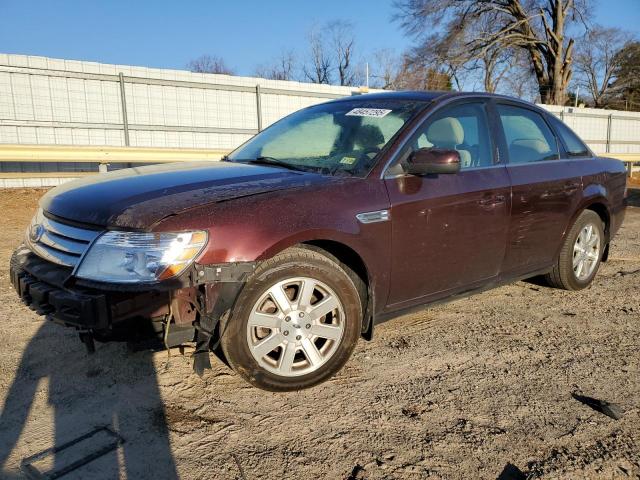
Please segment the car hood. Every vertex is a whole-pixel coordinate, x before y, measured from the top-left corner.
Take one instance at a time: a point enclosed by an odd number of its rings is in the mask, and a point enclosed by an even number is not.
[[[40,206],[48,213],[63,219],[106,227],[148,229],[164,218],[181,213],[191,208],[241,197],[308,185],[314,183],[326,181],[327,177],[311,173],[299,172],[276,167],[226,162],[193,162],[189,163],[177,163],[130,168],[92,176],[66,183],[49,191],[40,201]]]

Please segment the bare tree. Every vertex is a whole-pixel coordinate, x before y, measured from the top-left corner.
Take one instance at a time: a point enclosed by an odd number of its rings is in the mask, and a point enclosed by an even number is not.
[[[533,99],[538,96],[538,92],[531,94],[532,81],[535,82],[527,57],[521,50],[510,48],[491,48],[480,53],[475,60],[471,62],[470,70],[478,69],[483,90],[490,93],[508,93],[520,97],[525,97]]]
[[[308,36],[309,46],[309,61],[303,65],[302,73],[305,78],[312,82],[322,84],[331,84],[331,75],[333,64],[328,51],[325,40],[318,29],[315,28],[310,31]]]
[[[362,78],[354,52],[355,41],[352,24],[341,20],[335,20],[325,24],[321,29],[317,27],[311,30],[308,37],[309,47],[308,61],[303,65],[302,70],[303,78],[316,83],[332,84],[335,79],[339,85],[356,85]]]
[[[373,56],[372,71],[373,86],[377,88],[404,90],[451,90],[451,76],[435,68],[429,63],[423,62],[421,58],[412,55],[408,53],[398,56],[391,50],[384,49],[375,52]]]
[[[494,48],[482,52],[477,61],[481,66],[480,67],[483,74],[483,83],[484,91],[491,93],[495,93],[506,74],[510,72],[514,58],[513,52],[508,49]]]
[[[402,58],[397,55],[392,49],[381,49],[374,52],[373,57],[373,61],[370,65],[372,84],[373,88],[390,89],[398,89],[398,78],[402,64]]]
[[[428,32],[439,29],[439,37],[455,36],[457,32],[467,32],[473,27],[477,35],[465,39],[465,46],[470,55],[476,58],[482,58],[494,47],[519,49],[527,54],[530,66],[536,79],[541,99],[544,103],[563,104],[572,73],[574,39],[567,35],[567,28],[573,23],[583,22],[583,15],[587,12],[590,0],[396,0],[397,18],[407,34],[423,42]]]
[[[490,29],[494,16],[487,15],[477,22],[465,24],[463,28],[457,28],[442,34],[432,34],[426,37],[420,45],[412,49],[409,55],[415,61],[419,61],[429,65],[436,70],[441,69],[447,73],[458,90],[469,89],[480,89],[492,93],[496,92],[507,76],[513,75],[515,70],[520,69],[522,56],[517,49],[497,43],[487,48],[476,51],[471,50],[468,45],[477,37]]]
[[[287,51],[282,53],[279,57],[270,64],[262,65],[258,66],[255,71],[255,75],[259,77],[274,80],[293,80],[296,68],[296,58],[293,51]]]
[[[472,68],[479,69],[482,75],[482,83],[484,91],[491,93],[495,93],[500,87],[507,76],[513,75],[522,67],[523,53],[518,49],[512,46],[507,42],[500,41],[479,50],[480,51],[470,53]],[[483,16],[476,24],[470,24],[471,30],[466,39],[462,48],[466,50],[466,45],[476,37],[484,34],[492,29],[492,25],[497,19],[497,14]],[[464,50],[462,54],[464,57]]]
[[[468,53],[464,47],[463,38],[459,31],[442,37],[436,35],[431,35],[425,38],[424,42],[420,45],[414,48],[405,54],[404,64],[412,64],[437,71],[444,70],[449,78],[455,85],[457,90],[463,90],[463,79],[465,71],[465,66],[472,58]]]
[[[330,37],[330,41],[333,52],[335,65],[339,85],[346,86],[350,86],[356,84],[356,79],[358,76],[354,60],[354,49],[355,41],[353,33],[353,25],[349,22],[341,20],[336,20],[328,23],[327,28]]]
[[[221,57],[213,55],[206,55],[206,54],[190,61],[187,65],[187,67],[190,71],[198,73],[206,73],[219,74],[234,75],[235,73],[231,68],[227,66],[225,62]]]
[[[608,106],[611,99],[613,82],[623,57],[617,54],[633,40],[632,35],[617,28],[605,28],[597,26],[588,31],[578,45],[575,56],[576,84],[585,89],[591,97],[594,106],[598,108]]]
[[[405,56],[396,80],[397,89],[408,90],[452,90],[451,78],[448,74],[438,70],[427,64],[421,63],[408,56]]]
[[[623,108],[626,110],[640,111],[640,41],[633,41],[628,44],[616,54],[618,65],[615,74],[616,79],[613,83],[612,90],[615,96],[615,108]]]
[[[539,101],[539,90],[537,82],[530,65],[528,57],[524,51],[514,50],[515,57],[511,59],[509,68],[496,86],[496,92],[508,94],[534,102]]]

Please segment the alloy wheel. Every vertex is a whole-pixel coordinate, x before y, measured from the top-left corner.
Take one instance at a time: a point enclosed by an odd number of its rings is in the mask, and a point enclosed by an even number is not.
[[[575,275],[578,280],[583,281],[589,278],[597,266],[600,256],[600,252],[601,242],[599,230],[593,224],[589,223],[582,228],[575,241],[573,251],[573,270]]]
[[[247,323],[247,340],[250,352],[259,365],[274,374],[287,377],[298,376],[310,373],[323,366],[335,353],[344,333],[345,322],[343,305],[333,290],[323,282],[309,277],[287,278],[269,287],[254,305]]]

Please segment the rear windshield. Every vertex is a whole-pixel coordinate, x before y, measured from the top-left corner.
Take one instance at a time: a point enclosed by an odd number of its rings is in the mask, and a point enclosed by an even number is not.
[[[404,125],[426,106],[428,102],[400,101],[382,100],[384,101],[353,101],[331,102],[310,107],[294,113],[276,123],[254,137],[228,156],[228,160],[236,162],[254,162],[275,163],[292,168],[313,171],[325,174],[363,176],[367,174],[377,161],[379,153],[385,148]]]

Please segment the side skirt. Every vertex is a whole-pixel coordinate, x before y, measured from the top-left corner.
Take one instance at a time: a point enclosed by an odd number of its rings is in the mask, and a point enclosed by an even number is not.
[[[493,280],[485,284],[440,298],[415,305],[380,314],[374,316],[374,324],[377,325],[397,317],[411,313],[421,311],[428,307],[444,304],[457,300],[465,298],[499,287],[544,274],[549,273],[550,267],[542,269],[521,275],[505,277],[497,277]],[[373,328],[372,326],[371,337],[373,339]]]

